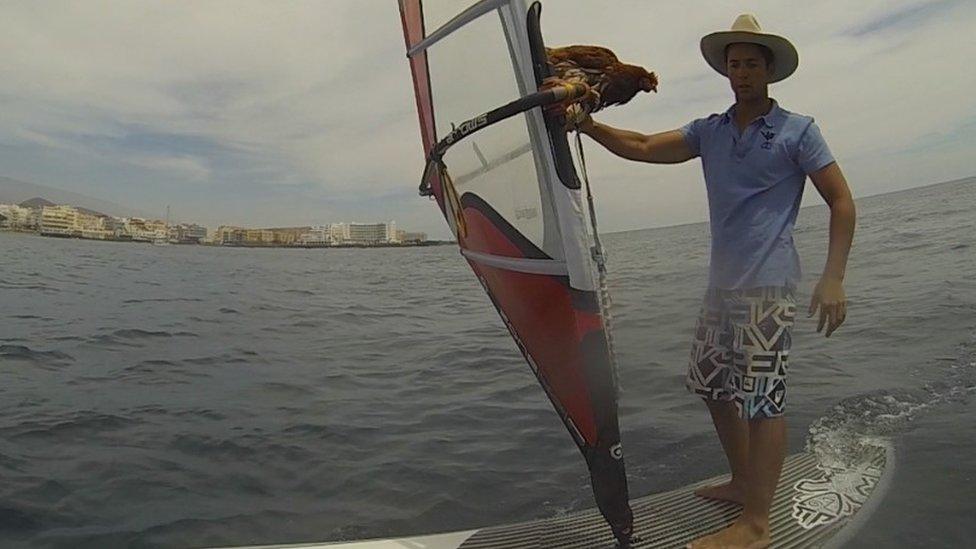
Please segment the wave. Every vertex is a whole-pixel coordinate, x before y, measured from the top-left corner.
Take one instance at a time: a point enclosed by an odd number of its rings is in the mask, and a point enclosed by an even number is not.
[[[130,380],[136,383],[144,384],[189,383],[182,377],[205,377],[205,374],[188,371],[172,361],[160,359],[149,359],[123,368],[113,377],[117,379]]]
[[[145,330],[134,328],[122,329],[113,331],[111,335],[118,338],[127,339],[162,338],[173,337],[197,337],[196,333],[184,331],[177,332]]]
[[[172,412],[172,415],[183,418],[205,419],[211,421],[221,421],[227,419],[227,416],[213,409],[194,407],[196,408],[182,409],[178,411]]]
[[[124,304],[144,303],[157,302],[201,302],[205,300],[198,298],[184,298],[179,297],[175,298],[154,298],[136,299],[138,298],[122,300]]]
[[[251,362],[249,359],[239,356],[234,356],[225,352],[224,354],[211,356],[199,357],[183,359],[181,362],[199,366],[205,366],[225,364],[239,364]],[[249,354],[251,353],[241,351],[241,354]]]
[[[920,415],[947,403],[963,400],[976,393],[976,332],[970,344],[961,346],[959,357],[945,357],[937,360],[950,363],[945,369],[941,379],[913,390],[884,390],[852,397],[841,401],[828,413],[811,424],[806,444],[806,449],[818,456],[822,463],[844,468],[864,460],[863,456],[870,446],[875,446],[906,430],[911,423]]]
[[[27,290],[38,291],[49,294],[54,293],[60,293],[60,289],[43,284],[33,283],[28,283],[8,282],[0,281],[0,289],[21,290]]]
[[[90,410],[81,411],[58,415],[40,420],[23,421],[14,426],[2,430],[4,436],[12,440],[27,438],[48,438],[52,440],[66,440],[72,437],[87,440],[94,436],[127,428],[141,422],[120,415],[100,413]]]
[[[15,360],[20,359],[43,364],[47,364],[51,362],[74,362],[75,358],[69,354],[59,351],[54,350],[46,351],[36,350],[23,345],[11,345],[5,344],[0,346],[0,358],[3,358]]]
[[[209,323],[213,323],[218,324],[222,321],[218,319],[209,319],[197,316],[190,316],[186,318],[192,322]]]
[[[254,459],[259,453],[255,446],[244,441],[239,436],[237,440],[212,437],[207,435],[186,433],[175,436],[169,445],[173,449],[196,458],[203,457],[219,457],[240,460],[247,460]]]
[[[9,318],[20,320],[39,320],[47,322],[48,321],[54,321],[54,318],[28,314],[20,314],[16,315],[11,315]]]
[[[287,289],[280,292],[287,294],[295,294],[299,295],[312,296],[317,295],[316,293],[308,290],[300,289]]]
[[[100,334],[88,337],[86,341],[89,344],[101,347],[119,346],[128,347],[137,347],[143,344],[144,340],[175,338],[180,337],[199,337],[199,335],[193,332],[185,331],[172,332],[162,330],[158,331],[133,328],[115,330],[108,334]]]

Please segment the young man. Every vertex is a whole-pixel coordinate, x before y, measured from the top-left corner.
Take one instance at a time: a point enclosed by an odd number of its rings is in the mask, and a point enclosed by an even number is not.
[[[681,129],[650,135],[614,128],[584,117],[579,128],[613,153],[627,159],[653,163],[678,163],[701,157],[710,209],[711,247],[709,286],[696,328],[687,382],[688,389],[704,398],[732,471],[731,483],[699,489],[698,496],[742,503],[742,516],[730,527],[689,544],[694,548],[763,548],[770,544],[769,511],[787,447],[784,413],[788,357],[795,311],[794,290],[800,279],[799,259],[791,235],[808,175],[830,208],[829,251],[823,274],[814,289],[808,313],[821,312],[817,331],[829,337],[846,319],[846,300],[843,281],[855,223],[855,207],[847,184],[812,118],[787,111],[768,96],[767,85],[788,78],[798,66],[797,52],[787,39],[762,32],[754,16],[745,14],[735,20],[731,31],[712,33],[701,40],[702,53],[711,67],[728,78],[736,102],[724,113],[693,121]]]

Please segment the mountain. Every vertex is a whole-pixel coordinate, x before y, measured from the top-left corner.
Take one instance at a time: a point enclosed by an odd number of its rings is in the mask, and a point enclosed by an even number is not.
[[[40,197],[36,197],[22,202],[19,205],[23,207],[32,208],[42,208],[46,206],[52,206],[57,205],[50,201]]]
[[[62,204],[76,206],[100,215],[109,215],[118,217],[131,216],[150,218],[159,217],[141,211],[137,209],[85,195],[57,188],[0,176],[0,203],[15,204],[37,207],[45,205]]]
[[[22,202],[18,206],[30,208],[40,209],[46,206],[53,206],[58,205],[55,203],[40,197],[36,197]],[[103,217],[109,217],[107,214],[80,206],[74,206],[77,210],[87,214]]]

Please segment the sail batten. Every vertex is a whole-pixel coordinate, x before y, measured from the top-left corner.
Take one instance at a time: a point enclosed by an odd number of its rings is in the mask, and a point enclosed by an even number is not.
[[[500,6],[506,4],[508,0],[481,0],[456,16],[439,28],[431,33],[421,41],[408,49],[407,56],[412,57],[432,46],[434,44],[470,22],[496,9]]]
[[[469,264],[587,462],[597,504],[619,539],[625,539],[632,523],[617,416],[616,377],[598,289],[580,189],[563,130],[547,120],[539,106],[553,99],[537,94],[546,62],[539,26],[540,4],[526,5],[525,0],[484,0],[451,14],[454,4],[439,3],[440,13],[425,13],[430,3],[422,0],[399,0],[407,51],[414,80],[430,189]],[[455,145],[477,131],[477,139],[466,146]],[[484,16],[496,9],[498,17]],[[425,35],[424,28],[438,29]]]
[[[566,265],[563,261],[541,259],[525,259],[481,253],[468,250],[460,251],[464,257],[479,264],[517,272],[536,274],[543,274],[564,276],[568,273]]]

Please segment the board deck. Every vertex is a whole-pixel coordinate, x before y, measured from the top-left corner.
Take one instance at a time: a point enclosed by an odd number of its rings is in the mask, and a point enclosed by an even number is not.
[[[787,457],[777,489],[771,514],[772,548],[838,547],[852,534],[881,498],[893,467],[893,451],[886,444],[872,447],[859,462],[842,469],[824,467],[811,452]],[[609,528],[600,513],[594,509],[551,518],[510,525],[434,535],[382,540],[254,546],[250,549],[576,549],[613,548],[615,544]],[[682,548],[687,542],[720,529],[736,519],[741,509],[736,504],[705,500],[694,495],[694,490],[701,486],[726,481],[728,475],[709,479],[681,488],[632,500],[635,530],[641,540],[631,545],[635,549]]]

